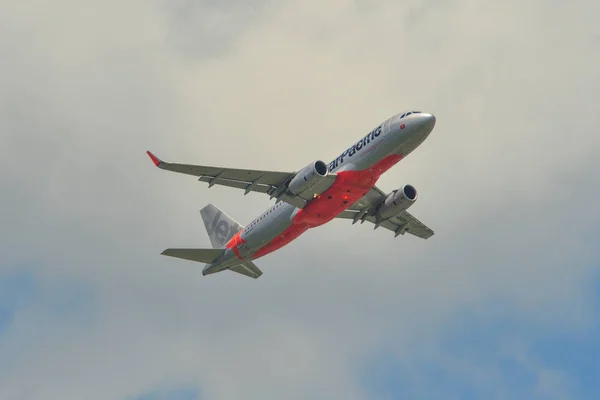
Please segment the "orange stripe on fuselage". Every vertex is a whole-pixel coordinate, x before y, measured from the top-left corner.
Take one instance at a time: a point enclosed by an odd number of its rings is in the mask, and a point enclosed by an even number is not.
[[[360,171],[338,171],[336,180],[329,189],[309,202],[303,209],[299,210],[292,220],[292,225],[282,233],[258,250],[251,258],[255,259],[264,256],[288,244],[310,228],[319,226],[330,221],[361,198],[374,186],[381,175],[402,159],[402,155],[392,155],[383,159],[371,167]]]
[[[241,230],[235,234],[229,241],[226,245],[226,249],[231,249],[240,260],[244,260],[239,251],[239,246],[246,242],[241,238],[241,234],[242,232]]]

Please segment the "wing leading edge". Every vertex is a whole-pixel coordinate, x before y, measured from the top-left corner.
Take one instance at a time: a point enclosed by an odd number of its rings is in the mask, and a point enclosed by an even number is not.
[[[222,167],[172,163],[163,161],[147,150],[148,155],[157,167],[166,170],[199,177],[199,181],[208,183],[210,187],[217,185],[235,188],[243,190],[245,195],[251,192],[265,193],[280,200],[291,204],[299,208],[303,208],[309,200],[313,198],[313,193],[302,193],[296,197],[285,193],[286,185],[296,172],[265,171],[261,170],[226,168]],[[329,173],[319,186],[313,189],[324,191],[335,181],[336,175]]]
[[[367,194],[349,208],[337,216],[337,218],[350,219],[355,223],[360,220],[361,222],[367,221],[373,223],[376,229],[380,226],[394,232],[395,237],[409,233],[420,238],[427,239],[434,235],[434,231],[416,218],[406,210],[395,216],[389,218],[382,221],[378,221],[374,213],[375,209],[381,202],[385,200],[386,194],[382,192],[379,188],[373,187]]]

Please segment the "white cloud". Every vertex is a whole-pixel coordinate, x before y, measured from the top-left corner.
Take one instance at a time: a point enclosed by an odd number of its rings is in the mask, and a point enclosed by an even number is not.
[[[244,4],[210,11],[207,17],[193,6],[188,24],[177,28],[183,3],[105,2],[92,8],[76,2],[1,6],[2,98],[0,133],[4,146],[0,186],[7,200],[0,213],[4,249],[1,274],[31,263],[43,290],[0,338],[0,354],[10,351],[10,362],[0,362],[0,398],[121,398],[176,385],[199,385],[206,398],[341,398],[368,398],[356,379],[363,359],[384,346],[409,361],[420,357],[413,345],[423,339],[434,344],[453,323],[453,317],[465,309],[490,314],[505,312],[534,326],[551,326],[556,330],[585,329],[593,317],[589,286],[594,247],[589,238],[600,217],[597,190],[598,67],[593,16],[598,5],[574,6],[486,2],[378,4],[339,1],[313,6],[306,2],[258,3],[251,13]],[[413,212],[438,233],[429,241],[400,237],[339,221],[310,232],[285,249],[257,262],[266,272],[257,282],[230,274],[201,277],[200,266],[158,256],[166,246],[207,246],[197,209],[212,201],[244,224],[269,203],[266,198],[223,188],[208,189],[191,178],[155,170],[143,152],[149,147],[166,160],[291,171],[317,158],[328,160],[389,115],[408,109],[431,111],[439,118],[435,130],[422,147],[382,178],[379,185],[388,191],[410,181],[421,193]],[[53,283],[66,277],[90,285],[87,323],[69,313],[49,314],[43,303],[60,291]],[[562,382],[541,374],[540,390]],[[217,31],[202,24],[219,19]],[[443,353],[428,358],[443,365]],[[502,311],[489,307],[492,302],[503,304]]]

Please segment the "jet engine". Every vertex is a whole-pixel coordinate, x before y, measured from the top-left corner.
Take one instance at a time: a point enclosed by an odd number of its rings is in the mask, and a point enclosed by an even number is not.
[[[384,201],[377,210],[378,217],[383,220],[399,214],[414,204],[418,197],[416,189],[411,185],[404,185],[402,188],[389,193]]]
[[[328,168],[326,163],[320,160],[318,160],[310,164],[299,171],[296,174],[291,180],[288,185],[288,191],[293,195],[298,195],[313,188],[323,180],[328,174]]]

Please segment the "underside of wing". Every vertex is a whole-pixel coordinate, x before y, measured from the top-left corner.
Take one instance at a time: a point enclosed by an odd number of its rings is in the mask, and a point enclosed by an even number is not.
[[[376,229],[382,227],[394,232],[395,237],[409,233],[420,238],[427,239],[434,235],[434,231],[416,218],[406,210],[402,211],[396,215],[382,220],[377,218],[376,208],[385,200],[386,194],[377,187],[373,187],[367,194],[346,210],[337,216],[337,218],[350,219],[355,223],[359,221],[363,222],[367,221],[374,224]]]
[[[355,203],[346,210],[354,210],[359,211],[371,209],[375,207],[385,200],[386,194],[378,188],[374,186],[362,197]]]
[[[165,162],[161,160],[152,153],[148,151],[147,153],[158,168],[166,170],[199,177],[201,181],[208,182],[210,186],[217,184],[222,184],[221,181],[232,181],[244,183],[243,189],[251,189],[248,191],[256,191],[266,193],[268,188],[272,186],[279,186],[292,176],[294,172],[263,171],[261,170],[239,169],[210,166],[205,166]]]
[[[262,275],[262,271],[252,262],[250,261],[243,264],[233,267],[230,268],[231,271],[256,279]]]
[[[407,211],[403,211],[403,212],[381,223],[381,226],[395,232],[396,236],[400,234],[408,233],[421,238],[427,239],[434,235],[435,232]]]
[[[291,204],[299,208],[303,208],[309,200],[313,198],[314,193],[324,192],[336,179],[336,174],[329,174],[318,184],[309,191],[304,192],[294,195],[285,192],[286,184],[295,176],[295,172],[268,171],[248,169],[241,169],[173,163],[163,161],[148,151],[147,153],[157,167],[166,170],[199,177],[199,181],[208,183],[209,187],[216,185],[230,187],[244,190],[244,194],[255,192],[267,194],[271,197]]]

